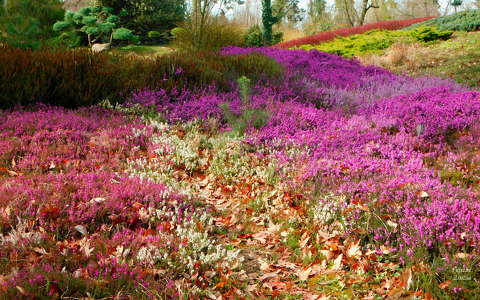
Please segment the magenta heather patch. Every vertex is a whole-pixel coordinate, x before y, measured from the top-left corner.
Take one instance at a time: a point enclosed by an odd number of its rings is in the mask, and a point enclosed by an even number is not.
[[[384,214],[392,214],[401,219],[399,232],[389,234],[390,243],[394,240],[406,242],[422,239],[433,245],[436,240],[446,241],[442,219],[460,223],[467,219],[472,230],[466,235],[464,227],[448,231],[448,239],[458,242],[468,236],[470,241],[480,232],[474,218],[450,215],[434,216],[433,211],[440,213],[450,205],[447,198],[469,199],[468,210],[475,211],[479,208],[475,201],[476,194],[463,193],[442,180],[425,162],[438,160],[447,146],[444,142],[451,136],[468,129],[480,119],[480,108],[479,93],[465,91],[465,88],[451,81],[427,77],[414,79],[393,74],[381,68],[363,66],[357,61],[315,51],[285,50],[270,48],[242,48],[230,47],[222,50],[222,55],[237,55],[258,52],[274,59],[285,67],[282,82],[263,86],[253,86],[250,102],[252,106],[267,111],[269,118],[266,125],[258,130],[251,128],[245,140],[252,145],[262,145],[279,150],[275,156],[287,166],[295,163],[299,165],[300,178],[304,181],[313,181],[327,189],[339,192],[370,204]],[[198,93],[185,98],[181,103],[165,100],[165,94],[160,94],[161,102],[148,100],[150,96],[144,95],[145,101],[162,105],[162,110],[167,112],[167,119],[177,122],[182,120],[214,118],[222,118],[221,104],[228,103],[234,111],[241,112],[241,102],[237,93]],[[287,153],[293,147],[305,152],[293,161]],[[409,204],[425,200],[422,211],[411,211]],[[425,239],[426,225],[435,238],[429,240]],[[427,200],[418,196],[422,192],[431,194]]]
[[[315,214],[314,226],[332,226],[346,237],[367,243],[359,251],[389,246],[397,248],[392,259],[415,259],[414,254],[426,251],[442,258],[458,254],[480,256],[480,214],[480,158],[478,147],[480,139],[480,92],[469,91],[454,82],[429,77],[413,79],[380,68],[363,66],[357,61],[315,51],[228,47],[220,55],[240,55],[255,51],[272,58],[285,67],[281,78],[265,84],[252,83],[248,102],[241,98],[239,90],[219,93],[215,86],[202,90],[139,91],[117,110],[94,107],[71,110],[42,106],[29,110],[0,111],[0,241],[3,255],[29,261],[36,269],[12,269],[0,287],[17,296],[20,286],[39,291],[37,286],[59,281],[64,270],[82,285],[107,285],[118,291],[128,282],[130,291],[136,291],[138,286],[161,290],[173,298],[178,297],[177,286],[182,280],[208,285],[212,280],[216,291],[232,283],[220,281],[232,274],[227,267],[239,253],[221,245],[229,238],[210,239],[218,230],[217,225],[232,222],[224,216],[212,218],[209,206],[200,208],[192,199],[246,198],[258,191],[277,198],[268,205]],[[239,117],[260,110],[266,118],[261,126],[251,126],[247,119],[243,137],[222,133]],[[197,119],[210,122],[193,122],[183,127],[182,122]],[[294,205],[294,198],[312,200]],[[42,253],[48,249],[48,254],[39,258],[31,253]],[[356,259],[347,255],[340,263]],[[337,220],[323,220],[337,214]],[[430,262],[432,257],[423,256],[422,260]],[[173,187],[188,195],[176,193]]]
[[[378,214],[396,216],[391,220],[399,224],[399,230],[378,238],[405,243],[412,246],[422,241],[422,245],[431,247],[448,241],[447,250],[466,244],[476,247],[475,240],[480,233],[478,219],[472,216],[480,215],[478,194],[465,191],[442,181],[436,172],[428,167],[424,161],[437,158],[446,146],[444,143],[435,144],[439,137],[448,132],[466,129],[480,119],[478,93],[472,92],[453,93],[443,88],[417,92],[408,96],[382,100],[359,109],[359,115],[319,109],[295,102],[278,104],[273,108],[268,108],[272,116],[268,124],[248,138],[250,143],[273,145],[280,148],[307,147],[309,155],[303,158],[303,180],[312,180],[324,189],[330,189],[371,206]],[[427,129],[424,134],[418,135],[415,129],[420,119]],[[459,214],[444,214],[449,209],[453,209],[452,205],[459,205]],[[349,221],[354,231],[358,223],[355,213]],[[451,224],[468,224],[446,228],[446,219]],[[466,108],[460,104],[466,102]],[[462,200],[449,201],[453,198]],[[426,115],[431,110],[431,115]]]
[[[403,217],[399,219],[399,223],[402,227],[401,239],[404,243],[404,248],[413,248],[423,245],[430,249],[435,248],[440,248],[471,247],[475,248],[479,247],[480,235],[480,203],[471,200],[461,199],[446,199],[442,198],[429,201],[417,201],[405,206],[402,211]]]
[[[131,178],[110,173],[97,172],[81,174],[74,173],[39,175],[34,178],[19,177],[4,181],[0,188],[0,202],[4,208],[9,207],[12,216],[16,216],[25,219],[38,219],[40,225],[49,230],[66,233],[71,231],[74,226],[84,224],[92,232],[98,230],[93,227],[103,223],[122,224],[129,226],[142,225],[138,215],[138,209],[134,205],[157,208],[180,207],[183,200],[179,195],[173,194],[163,185],[143,181],[137,178]],[[176,213],[178,218],[182,218],[182,209]]]
[[[81,131],[90,132],[102,127],[109,126],[116,127],[126,123],[125,118],[119,113],[97,107],[87,108],[82,108],[75,111],[68,110],[56,107],[50,107],[42,105],[32,111],[18,110],[14,110],[10,112],[6,111],[2,117],[3,121],[0,125],[1,132],[0,137],[10,136],[14,136],[18,137],[26,135],[30,135],[39,130],[49,130],[47,131],[64,130]]]
[[[85,108],[72,111],[58,108],[46,107],[41,107],[34,111],[17,110],[5,113],[4,120],[0,125],[0,148],[4,151],[0,152],[0,161],[16,172],[35,171],[43,172],[52,171],[83,170],[87,169],[92,171],[102,169],[118,170],[120,165],[124,164],[126,159],[136,157],[139,153],[147,148],[145,135],[149,135],[148,128],[140,122],[129,120],[117,112],[99,108]],[[146,131],[144,135],[135,136],[132,131],[134,129]]]
[[[317,51],[293,50],[286,50],[271,48],[246,48],[228,47],[221,51],[221,55],[240,55],[257,52],[274,59],[285,67],[282,77],[276,82],[266,83],[252,87],[252,102],[265,104],[271,101],[294,101],[312,104],[316,107],[339,107],[343,109],[350,110],[365,103],[374,103],[376,100],[404,95],[416,92],[421,89],[442,87],[450,91],[463,91],[464,88],[450,81],[429,77],[414,79],[404,76],[399,76],[377,67],[364,67],[358,61],[345,59],[337,56]],[[196,118],[205,119],[210,117],[221,118],[223,113],[219,106],[224,103],[241,103],[238,93],[218,93],[214,86],[206,90],[194,91],[144,91],[134,94],[128,102],[146,105],[153,105],[171,121],[187,120]]]
[[[393,78],[396,76],[391,73],[381,68],[371,66],[365,67],[355,60],[347,60],[337,56],[317,51],[291,50],[283,50],[272,48],[240,48],[230,47],[222,50],[222,54],[229,55],[247,54],[253,52],[258,52],[274,59],[287,68],[287,78],[300,75],[305,79],[309,78],[324,86],[334,86],[338,88],[356,87],[362,84],[363,81],[372,76],[381,76]]]
[[[166,107],[168,119],[172,122],[176,122],[184,120],[199,119],[205,120],[209,118],[223,119],[223,112],[221,108],[221,104],[229,102],[229,100],[233,98],[233,95],[229,94],[212,94],[196,94],[192,100],[177,103],[173,103],[167,106]]]
[[[364,113],[381,126],[387,119],[391,127],[404,128],[407,132],[428,138],[440,138],[453,131],[464,130],[479,120],[480,114],[480,92],[461,92],[453,93],[445,88],[434,88],[420,91],[409,95],[397,97],[393,99],[384,99],[365,106],[360,113]]]

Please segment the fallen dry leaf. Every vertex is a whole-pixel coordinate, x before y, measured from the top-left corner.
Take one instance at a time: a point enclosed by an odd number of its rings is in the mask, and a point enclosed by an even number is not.
[[[465,259],[469,257],[470,256],[466,253],[457,253],[456,252],[455,257],[462,259]]]
[[[358,258],[359,257],[362,255],[362,251],[360,249],[360,239],[355,242],[350,243],[349,245],[346,253],[347,257],[354,257]]]
[[[311,273],[312,268],[310,267],[306,269],[300,269],[295,273],[299,279],[299,280],[304,281],[306,281],[310,275]]]
[[[334,261],[333,265],[331,269],[334,270],[340,270],[342,266],[342,262],[343,254],[340,254]]]
[[[261,260],[260,266],[260,270],[262,271],[266,271],[270,269],[270,264],[266,263],[268,262],[262,261]]]
[[[324,249],[319,251],[327,260],[331,260],[334,256],[334,252],[327,250]]]
[[[36,247],[32,249],[34,250],[34,251],[39,254],[46,255],[47,253],[47,251],[43,248],[39,247]]]
[[[426,292],[425,293],[425,297],[422,299],[427,300],[435,300],[435,298],[430,294],[432,293]]]
[[[292,270],[295,270],[297,267],[297,265],[295,264],[282,259],[281,261],[280,259],[278,263],[274,265],[274,267],[279,268],[284,268]]]
[[[302,238],[299,244],[300,247],[303,248],[305,247],[310,239],[310,237],[306,234],[308,233],[304,233],[302,236]]]
[[[262,244],[264,244],[266,243],[268,238],[270,237],[270,233],[266,231],[261,231],[252,235],[253,238]]]
[[[400,277],[399,279],[400,281],[400,286],[406,290],[409,290],[413,283],[412,271],[411,268],[407,268]]]
[[[326,260],[323,260],[321,264],[318,264],[311,266],[311,271],[310,276],[314,276],[320,273],[321,272],[325,271],[326,265]]]
[[[264,281],[268,279],[274,278],[274,277],[278,276],[279,271],[278,270],[273,272],[267,273],[258,278],[259,281]]]

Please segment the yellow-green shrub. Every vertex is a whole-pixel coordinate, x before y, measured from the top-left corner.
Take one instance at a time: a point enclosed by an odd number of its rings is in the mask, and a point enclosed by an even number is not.
[[[331,41],[316,45],[303,45],[299,47],[300,49],[311,50],[313,49],[346,57],[353,57],[367,53],[379,53],[388,48],[393,44],[400,41],[411,42],[417,41],[424,42],[429,42],[440,39],[448,39],[452,33],[451,31],[440,31],[432,27],[421,27],[416,29],[408,31],[373,30],[362,34],[353,35],[348,37],[339,37]]]
[[[299,47],[302,49],[310,50],[314,49],[346,57],[353,57],[365,53],[378,52],[391,46],[394,42],[400,38],[404,38],[408,39],[409,35],[408,32],[400,31],[373,30],[363,34],[359,34],[348,37],[338,37],[332,41],[316,45],[304,45]]]
[[[414,29],[410,31],[410,35],[418,41],[423,42],[429,42],[437,40],[445,40],[450,38],[453,33],[453,31],[445,30],[447,31],[441,31],[434,27],[422,26],[419,27]]]

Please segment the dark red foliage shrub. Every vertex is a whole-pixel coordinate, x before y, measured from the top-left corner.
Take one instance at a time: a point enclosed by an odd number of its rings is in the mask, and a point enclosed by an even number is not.
[[[275,47],[285,48],[289,48],[296,47],[307,44],[318,44],[332,40],[339,36],[347,37],[356,34],[360,34],[374,29],[395,30],[401,29],[408,26],[434,18],[435,17],[422,17],[424,18],[419,18],[404,20],[398,20],[386,21],[375,23],[354,27],[344,28],[331,31],[324,32],[314,35],[277,44]]]
[[[16,105],[28,105],[32,103],[41,102],[47,104],[69,107],[75,107],[95,104],[99,99],[103,99],[123,91],[125,86],[120,74],[115,66],[109,63],[107,55],[92,55],[90,51],[83,49],[72,51],[49,51],[45,50],[37,51],[23,50],[1,45],[0,50],[0,108],[7,108]]]
[[[196,52],[186,56],[179,53],[171,55],[157,57],[155,60],[148,63],[136,63],[132,71],[143,77],[142,82],[151,89],[192,89],[215,85],[218,89],[227,90],[238,77],[245,76],[255,81],[278,79],[282,72],[282,67],[272,59],[265,56],[259,53],[254,53],[246,55],[221,55],[217,53],[207,52]],[[159,74],[164,74],[160,78]]]
[[[60,51],[43,50],[39,51],[23,50],[0,45],[0,110],[18,105],[23,106],[38,103],[72,108],[93,105],[105,99],[115,102],[121,102],[130,96],[133,92],[146,89],[155,90],[187,89],[194,90],[214,86],[221,90],[228,90],[238,77],[246,76],[255,81],[262,80],[279,79],[282,72],[281,66],[272,59],[258,53],[228,56],[213,52],[190,53],[188,56],[178,53],[158,57],[154,59],[135,58],[105,53],[93,54],[87,49]]]

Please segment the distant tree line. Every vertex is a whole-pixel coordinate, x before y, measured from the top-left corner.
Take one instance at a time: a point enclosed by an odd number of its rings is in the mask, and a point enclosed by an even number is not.
[[[336,28],[358,26],[368,23],[396,19],[407,19],[428,16],[438,16],[468,8],[480,8],[480,0],[449,0],[442,8],[437,0],[336,0],[332,3],[325,0],[310,0],[305,8],[301,7],[299,0],[0,0],[0,43],[8,43],[18,47],[37,48],[43,45],[65,45],[71,47],[101,42],[156,44],[168,43],[175,39],[182,45],[192,49],[216,48],[225,43],[259,46],[275,44],[282,39],[282,31],[291,28],[311,34]],[[76,11],[66,13],[65,8]]]

